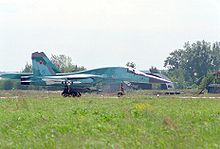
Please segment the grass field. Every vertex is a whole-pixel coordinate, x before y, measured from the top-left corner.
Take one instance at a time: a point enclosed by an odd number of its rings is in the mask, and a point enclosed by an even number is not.
[[[29,93],[13,91],[14,92],[0,92],[0,147],[3,148],[111,148],[115,149],[128,148],[214,148],[220,148],[220,99],[215,99],[201,98],[203,99],[180,98],[180,96],[162,96],[158,97],[151,95],[147,95],[143,92],[139,93],[129,94],[121,98],[112,96],[90,95],[85,95],[80,98],[65,98],[61,97],[56,93],[47,93],[37,92]]]

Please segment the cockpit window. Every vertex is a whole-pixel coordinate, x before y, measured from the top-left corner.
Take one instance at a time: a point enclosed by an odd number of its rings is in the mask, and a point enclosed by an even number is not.
[[[128,67],[127,70],[130,74],[131,73],[138,75],[147,76],[146,74],[133,68]]]
[[[135,73],[135,69],[133,68],[129,68],[131,67],[127,68],[127,72],[134,73]]]

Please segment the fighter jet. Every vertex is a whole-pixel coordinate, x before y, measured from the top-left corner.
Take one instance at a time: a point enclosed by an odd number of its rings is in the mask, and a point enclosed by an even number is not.
[[[114,82],[115,83],[121,83],[126,82],[126,83],[130,82],[130,83],[134,82],[139,83],[170,83],[170,81],[156,76],[150,75],[129,67],[110,67],[100,68],[78,72],[62,73],[59,70],[48,58],[43,52],[36,52],[32,54],[32,68],[33,73],[10,73],[1,74],[0,77],[4,78],[13,79],[19,79],[22,85],[50,86],[59,86],[63,87],[62,95],[65,97],[80,97],[81,95],[80,90],[84,89],[88,89],[94,87],[98,84],[105,84]],[[118,95],[123,95],[124,93],[123,88],[121,85]]]

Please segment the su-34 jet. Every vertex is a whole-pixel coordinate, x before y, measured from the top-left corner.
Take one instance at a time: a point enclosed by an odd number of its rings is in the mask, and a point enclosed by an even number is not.
[[[144,73],[132,68],[126,67],[112,67],[100,68],[89,70],[77,72],[65,73],[61,73],[58,69],[48,58],[43,52],[36,52],[32,54],[32,69],[33,73],[10,73],[1,74],[0,77],[10,79],[19,79],[22,85],[26,85],[49,86],[60,86],[64,88],[62,95],[65,97],[70,96],[77,97],[81,96],[80,90],[89,88],[94,87],[98,84],[107,84],[112,82],[122,84],[123,82],[130,83],[134,82],[137,83],[161,83],[159,84],[166,83],[170,83],[170,81],[165,79]],[[124,94],[123,87],[119,87],[122,89],[118,93],[119,96]]]

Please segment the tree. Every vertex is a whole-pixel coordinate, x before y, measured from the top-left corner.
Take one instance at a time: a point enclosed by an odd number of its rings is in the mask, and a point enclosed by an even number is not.
[[[182,64],[182,68],[188,72],[191,78],[195,81],[205,75],[206,75],[209,70],[213,70],[213,64],[212,66],[213,61],[211,53],[211,47],[210,43],[203,41],[202,42],[198,41],[197,42],[192,44],[193,45],[186,44],[184,48],[185,48],[185,54],[183,57]]]
[[[26,63],[25,68],[21,71],[24,73],[31,73],[32,71],[32,65],[28,63]]]
[[[218,70],[220,67],[220,43],[218,42],[217,42],[212,45],[208,42],[207,42],[203,41],[197,41],[196,43],[190,44],[189,42],[185,43],[183,49],[176,50],[170,54],[164,62],[164,66],[169,69],[168,70],[169,74],[173,77],[177,78],[179,77],[174,75],[181,75],[177,72],[181,71],[184,75],[182,79],[186,82],[188,82],[185,84],[191,85],[195,83],[201,82],[201,78],[205,75],[210,71]]]
[[[133,62],[127,62],[126,65],[127,67],[136,68],[136,64]]]
[[[151,73],[160,73],[160,72],[157,68],[152,66],[149,70]]]
[[[177,69],[171,71],[168,71],[168,73],[166,73],[166,76],[174,83],[176,88],[181,89],[187,88],[187,87],[191,85],[187,80],[186,82],[187,78],[186,80],[187,75],[185,71],[181,68]]]
[[[212,82],[213,82],[214,78],[214,76],[212,72],[208,72],[202,79],[201,84],[199,86],[200,89],[205,89],[206,88],[207,89],[209,84]]]
[[[164,67],[166,67],[170,70],[179,69],[177,68],[181,67],[181,63],[183,59],[183,57],[185,53],[185,51],[181,49],[177,50],[173,51],[175,52],[171,52],[169,58],[168,56],[164,63]]]
[[[52,63],[54,63],[57,68],[62,72],[74,72],[78,71],[85,70],[85,67],[78,67],[77,65],[73,65],[72,62],[72,61],[71,57],[63,55],[52,55],[51,59]]]
[[[214,44],[213,42],[212,51],[212,57],[213,61],[212,65],[213,65],[215,71],[216,71],[220,70],[220,42],[215,42]]]

